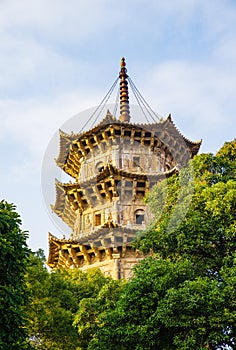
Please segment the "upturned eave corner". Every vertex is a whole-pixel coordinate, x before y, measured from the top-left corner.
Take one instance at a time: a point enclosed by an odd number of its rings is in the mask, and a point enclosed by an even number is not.
[[[172,117],[171,112],[164,121],[164,122],[169,123],[173,126],[179,135],[185,142],[191,153],[192,157],[197,154],[199,150],[202,143],[202,139],[195,141],[193,141],[188,138],[184,135],[180,131],[176,125]]]

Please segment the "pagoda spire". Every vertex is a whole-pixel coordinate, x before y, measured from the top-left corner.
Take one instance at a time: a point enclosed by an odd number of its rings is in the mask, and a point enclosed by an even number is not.
[[[125,60],[123,57],[120,64],[121,68],[119,75],[120,81],[120,121],[123,122],[129,122],[130,120],[130,111],[129,102],[128,83],[127,78],[128,78]]]

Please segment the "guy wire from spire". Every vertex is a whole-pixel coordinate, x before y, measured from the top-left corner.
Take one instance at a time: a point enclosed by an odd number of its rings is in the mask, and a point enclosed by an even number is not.
[[[100,111],[94,121],[91,127],[93,127],[101,113],[110,97],[119,79],[119,77],[117,77],[117,78],[107,93],[102,100],[99,105],[92,114],[83,126],[79,132],[79,133],[83,131],[84,129],[92,119],[94,116],[99,110],[102,105],[102,107]]]
[[[139,106],[148,123],[150,123],[150,122],[143,108],[137,95],[135,90],[133,89],[131,84],[130,84],[132,91]]]
[[[120,93],[120,89],[118,89],[117,92],[116,96],[115,105],[113,111],[113,116],[116,117],[116,114],[118,109],[119,99]]]
[[[128,77],[128,80],[130,84],[132,90],[138,102],[139,99],[140,101],[147,112],[150,116],[155,123],[157,121],[153,118],[153,114],[160,122],[161,117],[156,114],[144,98],[139,91],[130,77]],[[135,90],[137,94],[134,93]]]
[[[131,89],[140,108],[148,123],[150,123],[150,121],[147,116],[144,110],[145,107],[146,113],[147,111],[149,115],[150,114],[147,109],[145,105],[142,102],[138,95],[137,91],[134,86],[135,86],[132,81],[129,81]]]

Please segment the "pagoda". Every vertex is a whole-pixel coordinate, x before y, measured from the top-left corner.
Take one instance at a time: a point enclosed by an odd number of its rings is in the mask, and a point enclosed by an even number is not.
[[[60,150],[56,163],[65,172],[73,178],[73,182],[67,183],[62,183],[56,180],[56,200],[51,209],[73,230],[70,238],[58,238],[49,233],[49,254],[47,264],[52,268],[78,268],[85,271],[92,267],[97,267],[106,275],[117,279],[124,278],[128,279],[132,274],[132,269],[135,264],[144,258],[143,254],[131,246],[137,232],[144,229],[151,218],[149,211],[144,201],[144,197],[157,182],[176,173],[198,152],[201,142],[193,142],[184,137],[178,130],[169,115],[165,120],[161,119],[156,122],[143,124],[131,123],[128,84],[128,78],[125,60],[122,58],[119,76],[120,84],[120,115],[119,119],[115,117],[108,111],[100,123],[89,130],[75,134],[66,134],[60,130]]]

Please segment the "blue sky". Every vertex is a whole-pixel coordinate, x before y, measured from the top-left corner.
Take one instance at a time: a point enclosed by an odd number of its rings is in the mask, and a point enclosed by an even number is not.
[[[203,139],[201,152],[216,152],[225,142],[235,138],[236,84],[236,2],[227,0],[148,0],[117,1],[113,0],[20,0],[1,0],[0,5],[0,153],[1,160],[0,187],[0,197],[16,204],[23,221],[23,230],[30,230],[29,246],[34,250],[42,247],[47,254],[47,235],[48,231],[59,237],[63,234],[63,228],[59,223],[56,227],[47,212],[41,188],[41,174],[43,158],[53,136],[64,124],[69,125],[68,120],[79,113],[77,132],[81,126],[81,112],[99,104],[101,100],[118,75],[120,58],[124,56],[127,62],[128,73],[152,108],[164,117],[171,113],[175,123],[184,135],[193,140]]]

